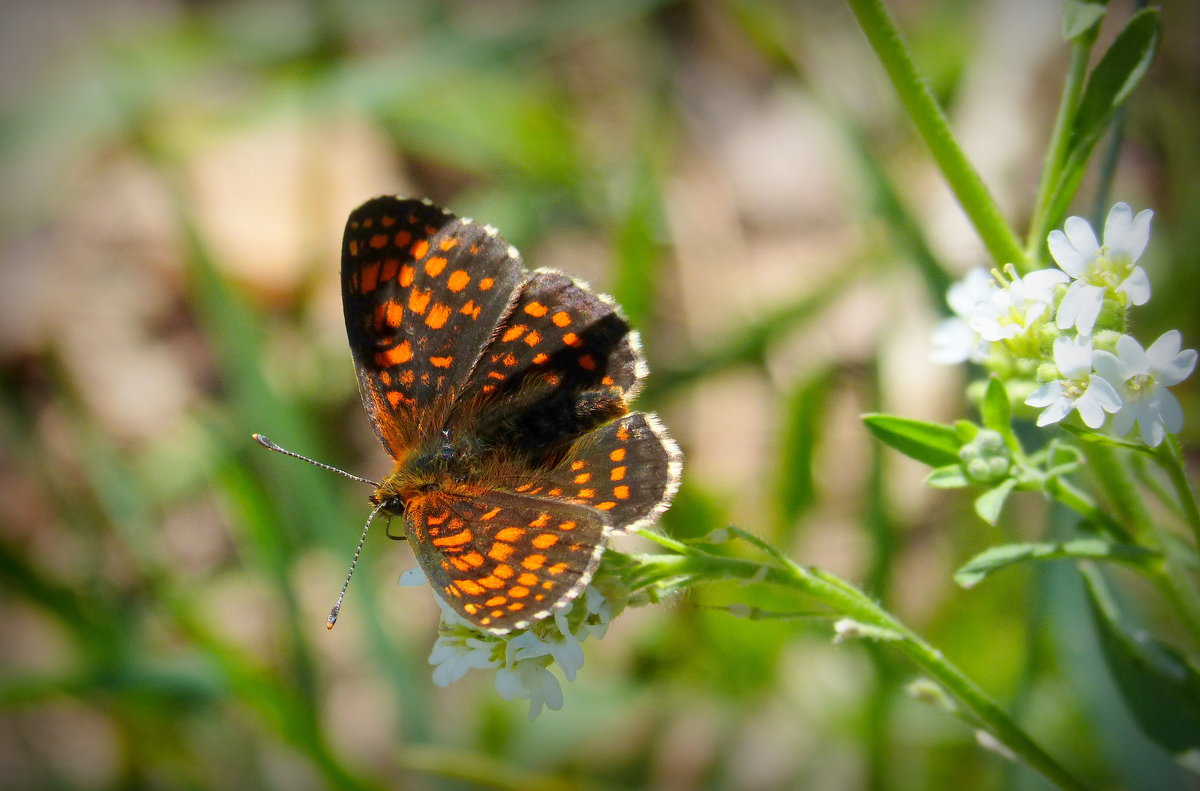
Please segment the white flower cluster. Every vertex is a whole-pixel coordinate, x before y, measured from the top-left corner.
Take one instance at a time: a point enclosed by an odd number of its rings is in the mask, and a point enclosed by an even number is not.
[[[429,659],[434,668],[433,683],[443,687],[458,681],[472,669],[497,669],[495,681],[498,694],[506,700],[526,699],[530,701],[529,718],[534,720],[544,707],[558,711],[563,705],[563,692],[558,679],[549,669],[556,663],[567,681],[573,681],[584,660],[581,644],[590,637],[603,638],[614,615],[612,602],[592,583],[570,604],[524,630],[503,635],[482,632],[463,619],[435,594],[442,612],[439,634]],[[400,585],[415,586],[426,584],[426,578],[418,567],[401,574]]]
[[[1151,292],[1147,274],[1136,262],[1148,244],[1152,211],[1144,210],[1135,215],[1126,203],[1118,203],[1108,212],[1101,246],[1087,220],[1070,216],[1063,229],[1050,232],[1047,245],[1059,269],[1043,269],[1020,277],[1012,265],[990,274],[978,267],[949,289],[948,302],[956,316],[942,322],[935,330],[933,360],[950,364],[968,361],[986,364],[1000,355],[1038,364],[1042,384],[1024,402],[1042,410],[1037,421],[1039,427],[1060,421],[1076,410],[1087,427],[1100,429],[1111,413],[1115,432],[1123,436],[1136,424],[1146,445],[1159,446],[1167,432],[1177,433],[1182,427],[1182,408],[1167,388],[1184,380],[1196,366],[1196,350],[1181,351],[1181,333],[1171,329],[1145,350],[1133,337],[1113,330],[1124,325],[1125,308],[1147,303]]]

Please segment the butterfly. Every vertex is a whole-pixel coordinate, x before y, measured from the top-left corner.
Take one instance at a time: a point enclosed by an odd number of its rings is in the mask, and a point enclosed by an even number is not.
[[[655,415],[628,409],[647,371],[638,338],[613,301],[557,270],[526,271],[517,252],[492,227],[461,218],[427,201],[384,196],[367,201],[349,215],[343,239],[341,281],[345,322],[362,401],[377,436],[394,465],[370,497],[377,513],[401,518],[420,566],[436,593],[461,617],[479,629],[499,635],[521,629],[569,604],[585,589],[597,568],[608,536],[652,523],[666,510],[680,483],[682,453]],[[342,600],[329,616],[332,626]]]

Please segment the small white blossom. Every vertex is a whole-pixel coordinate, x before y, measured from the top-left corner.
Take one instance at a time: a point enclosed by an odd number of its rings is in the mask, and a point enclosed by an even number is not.
[[[1069,280],[1063,272],[1052,269],[1045,269],[1032,272],[1022,278],[1009,267],[1009,283],[1003,288],[994,290],[987,301],[977,303],[968,323],[986,341],[1004,341],[1023,335],[1048,313],[1053,302],[1055,286]]]
[[[1024,401],[1027,405],[1044,409],[1036,420],[1039,427],[1060,421],[1074,410],[1078,411],[1085,425],[1095,430],[1104,424],[1105,412],[1114,413],[1121,408],[1121,399],[1108,381],[1092,372],[1092,339],[1087,336],[1070,337],[1058,336],[1053,345],[1054,361],[1062,377],[1038,388]]]
[[[1053,230],[1048,237],[1048,245],[1053,258],[1072,281],[1058,308],[1056,319],[1059,329],[1065,329],[1074,326],[1080,334],[1090,334],[1099,315],[1105,296],[1123,294],[1133,306],[1145,304],[1150,299],[1150,283],[1145,271],[1135,264],[1148,243],[1153,211],[1146,209],[1134,216],[1128,204],[1116,203],[1110,211],[1104,227],[1104,245],[1100,246],[1089,223],[1081,217],[1069,217],[1064,224],[1064,230]]]
[[[933,332],[932,361],[943,364],[957,364],[970,360],[979,364],[986,359],[989,345],[968,323],[978,304],[988,302],[997,287],[991,275],[981,267],[976,267],[967,272],[963,279],[952,284],[948,289],[947,302],[955,315],[940,322]]]
[[[1181,351],[1181,334],[1173,329],[1161,336],[1145,351],[1134,338],[1123,334],[1116,343],[1117,355],[1102,351],[1096,351],[1094,361],[1097,372],[1117,389],[1123,399],[1123,406],[1114,416],[1113,425],[1117,434],[1124,435],[1137,423],[1143,442],[1155,448],[1163,441],[1166,432],[1177,433],[1182,429],[1183,415],[1178,400],[1166,388],[1181,382],[1191,374],[1197,363],[1197,352],[1192,349]]]
[[[520,698],[530,700],[530,719],[535,718],[543,708],[560,709],[563,703],[563,694],[559,680],[550,670],[557,664],[567,681],[573,681],[585,662],[581,643],[590,637],[603,638],[613,615],[614,604],[594,585],[589,585],[574,602],[528,628],[510,634],[498,635],[480,631],[459,615],[439,596],[434,595],[442,613],[439,634],[429,658],[430,664],[434,665],[433,680],[439,686],[446,686],[459,680],[471,669],[497,669],[496,686],[498,693],[506,700]],[[403,572],[399,582],[406,587],[426,584],[426,577],[418,566]]]

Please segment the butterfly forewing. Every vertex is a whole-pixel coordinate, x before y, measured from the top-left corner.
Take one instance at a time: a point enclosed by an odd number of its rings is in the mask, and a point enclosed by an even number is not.
[[[437,399],[451,399],[458,393],[509,306],[524,275],[517,254],[489,228],[465,221],[424,201],[381,197],[364,203],[350,215],[344,235],[342,272],[343,304],[349,340],[359,379],[361,394],[378,436],[395,459],[415,441],[419,424]]]

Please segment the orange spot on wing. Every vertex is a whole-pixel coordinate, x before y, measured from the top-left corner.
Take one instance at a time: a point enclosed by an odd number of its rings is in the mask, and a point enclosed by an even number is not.
[[[537,518],[529,523],[529,527],[540,528],[548,524],[550,520],[550,515],[547,513],[541,513]]]
[[[493,575],[489,575],[476,581],[485,588],[496,589],[504,587],[505,583],[497,577]]]
[[[508,592],[509,596],[516,598],[523,598],[529,595],[530,591],[527,587],[519,586],[511,587]],[[519,604],[518,602],[513,604]]]
[[[525,604],[521,602],[517,601],[515,602],[511,602],[508,606],[509,611],[519,611],[525,608]],[[514,591],[518,589],[510,590],[510,594],[515,595]]]
[[[470,529],[464,529],[459,532],[451,535],[432,539],[432,543],[436,546],[441,547],[448,547],[461,546],[468,543],[472,540],[473,535]]]
[[[460,572],[468,572],[472,567],[463,559],[451,556],[453,557],[449,557],[449,563]]]
[[[548,310],[545,306],[538,302],[535,301],[528,304],[523,308],[525,312],[530,315],[539,318],[545,316]]]
[[[386,310],[384,321],[389,327],[396,328],[402,324],[404,310],[403,306],[394,300],[389,300],[385,304]]]
[[[458,245],[458,240],[452,237],[447,237],[439,242],[439,248],[443,251],[447,251]]]
[[[609,510],[615,507],[616,503],[613,501],[606,501],[596,504],[594,507],[599,510]]]
[[[581,489],[578,494],[578,497],[588,499],[595,497],[595,489]]]
[[[531,542],[535,548],[544,550],[548,549],[558,542],[559,539],[557,535],[548,533],[537,535]]]
[[[443,327],[449,318],[452,312],[450,307],[442,303],[435,303],[425,321],[428,326],[434,329],[439,329]]]
[[[375,358],[376,364],[381,367],[389,367],[406,363],[412,359],[412,351],[410,343],[406,340],[396,346],[381,352],[376,353]]]
[[[423,314],[431,298],[431,291],[414,290],[409,294],[408,307],[411,311],[418,314]]]
[[[480,520],[489,520],[493,518],[502,511],[501,507],[497,506],[490,511],[484,514],[479,517]]]
[[[399,260],[395,258],[389,258],[384,261],[379,281],[384,282],[392,280],[396,276],[399,266]]]
[[[530,571],[534,571],[542,567],[546,561],[546,556],[539,554],[531,554],[524,558],[521,563],[524,568]]]
[[[536,331],[530,331],[524,339],[524,342],[531,347],[536,347],[541,340],[541,335]]]
[[[428,275],[432,277],[438,276],[444,269],[448,262],[446,258],[441,256],[433,256],[425,263],[425,270]]]
[[[584,468],[586,463],[582,460],[575,460],[571,465],[570,469],[573,471],[577,471]]]
[[[514,576],[515,572],[512,567],[501,562],[495,569],[493,573],[496,576],[503,579],[510,579]]]
[[[583,346],[583,341],[579,336],[572,332],[562,335],[562,342],[568,346],[575,347]]]
[[[577,361],[581,368],[588,371],[593,371],[596,367],[596,360],[589,354],[584,354],[579,356]]]
[[[380,262],[375,262],[364,267],[361,272],[361,293],[369,293],[375,289],[377,285],[380,266]]]
[[[524,572],[517,577],[517,581],[520,585],[529,586],[535,585],[539,578],[534,574],[528,572]]]
[[[389,403],[393,409],[398,409],[403,397],[401,393],[395,390],[391,390],[387,392],[386,396]]]
[[[396,221],[395,218],[389,215],[386,215],[381,218],[381,224],[385,227],[389,227],[395,224]]]
[[[584,484],[590,480],[591,474],[586,472],[578,475],[573,478],[573,482],[577,484]]]
[[[627,469],[625,466],[619,466],[613,468],[610,474],[610,481],[616,481],[623,480]]]
[[[495,536],[496,540],[508,542],[513,542],[517,541],[525,535],[525,529],[517,527],[509,527],[499,530]]]
[[[369,245],[374,249],[381,249],[387,245],[389,240],[388,236],[385,234],[375,234],[370,238]]]
[[[566,571],[568,567],[568,563],[564,562],[559,562],[548,568],[547,571],[550,575],[556,576]]]
[[[407,230],[399,230],[394,237],[394,242],[397,247],[402,248],[408,246],[411,241],[411,233]]]
[[[358,254],[358,244],[356,240],[351,240],[348,245],[348,249],[351,257],[356,257]]]
[[[629,487],[625,485],[615,486],[613,492],[614,496],[618,499],[628,499],[630,492]]]
[[[566,521],[559,524],[557,529],[564,531],[569,531],[574,529],[577,527],[577,523],[574,521]]]
[[[552,316],[552,321],[557,327],[564,328],[570,325],[571,319],[568,313],[564,311],[559,311]]]
[[[439,368],[448,368],[453,363],[454,357],[452,356],[445,356],[441,357],[437,356],[432,356],[429,358],[432,365]]]
[[[428,240],[422,239],[414,243],[411,248],[410,252],[414,259],[418,260],[424,257],[429,248]]]
[[[549,360],[549,355],[545,353],[537,353],[532,359],[532,363],[539,365],[543,364]]]
[[[408,287],[412,285],[415,277],[415,269],[412,265],[406,264],[400,269],[399,282],[402,287]]]
[[[516,550],[512,545],[500,542],[495,542],[488,553],[489,557],[497,561],[505,561]]]
[[[509,328],[501,337],[501,341],[506,342],[511,342],[526,332],[527,328],[525,325],[516,325]]]
[[[617,429],[616,436],[619,440],[624,441],[628,440],[630,436],[630,433],[627,425],[623,424]]]
[[[478,552],[472,551],[462,556],[461,560],[473,567],[477,568],[483,565],[484,559],[482,555]]]
[[[461,292],[470,282],[470,276],[466,271],[460,269],[453,272],[449,277],[447,283],[447,288],[454,293]]]
[[[469,595],[477,596],[482,595],[486,590],[473,580],[463,579],[454,581],[456,586]]]
[[[493,287],[494,283],[494,278],[487,277],[479,280],[479,286],[480,290],[485,291],[489,290]]]
[[[626,455],[626,450],[623,448],[618,448],[610,452],[609,456],[611,461],[618,462],[623,461]]]
[[[512,367],[516,365],[518,361],[516,357],[512,354],[508,354],[503,358],[502,363],[507,367]]]

